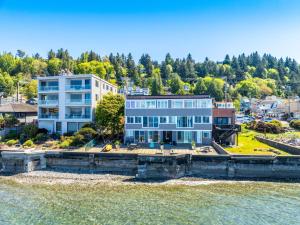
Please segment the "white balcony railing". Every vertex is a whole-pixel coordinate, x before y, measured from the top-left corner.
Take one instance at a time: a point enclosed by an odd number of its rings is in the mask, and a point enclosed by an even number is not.
[[[39,105],[58,105],[58,100],[40,100],[38,101]]]
[[[39,89],[39,91],[58,91],[59,89],[59,87],[57,86],[40,86]]]
[[[90,115],[82,114],[84,115],[78,114],[66,114],[65,117],[67,119],[90,119]]]
[[[39,118],[46,119],[58,119],[59,115],[57,114],[41,114],[40,113]]]
[[[77,99],[79,100],[75,99],[77,100],[73,99],[66,99],[66,104],[73,105],[81,105],[85,104],[86,105],[90,105],[91,103],[91,99]]]
[[[90,90],[91,88],[91,86],[89,85],[66,85],[65,89],[68,90],[75,91],[86,90]]]

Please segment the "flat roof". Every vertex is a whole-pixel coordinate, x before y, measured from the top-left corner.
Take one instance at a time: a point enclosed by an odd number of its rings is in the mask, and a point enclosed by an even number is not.
[[[158,95],[154,96],[148,95],[128,95],[127,94],[126,99],[159,99],[210,99],[212,98],[208,95]]]
[[[1,105],[0,108],[0,113],[37,113],[37,106],[35,105],[31,105],[23,103],[8,103],[10,104]]]

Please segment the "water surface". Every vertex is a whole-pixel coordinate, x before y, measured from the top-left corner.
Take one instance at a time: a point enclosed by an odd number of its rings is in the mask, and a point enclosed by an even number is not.
[[[218,225],[224,224],[255,225],[270,224],[274,225],[293,224],[300,224],[300,184],[293,184],[258,182],[236,183],[221,183],[195,186],[173,185],[120,185],[116,186],[104,185],[98,185],[93,187],[73,185],[37,185],[19,184],[0,180],[0,225],[13,224],[140,224],[207,224]]]

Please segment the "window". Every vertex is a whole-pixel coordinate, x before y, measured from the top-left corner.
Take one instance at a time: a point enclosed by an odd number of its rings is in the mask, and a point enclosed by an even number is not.
[[[127,117],[127,123],[130,124],[134,123],[134,117]]]
[[[189,116],[179,116],[181,117],[177,117],[177,127],[181,127],[185,128],[189,127],[193,127],[193,117]]]
[[[203,138],[210,138],[210,132],[208,131],[203,131]]]
[[[85,114],[84,114],[86,118],[90,118],[91,110],[91,108],[89,107],[85,107]]]
[[[81,86],[82,84],[82,80],[71,80],[70,82],[71,86]]]
[[[143,127],[148,127],[148,118],[147,117],[143,117]]]
[[[158,100],[157,103],[157,108],[168,108],[168,100]]]
[[[191,100],[184,100],[184,108],[193,108],[193,101]]]
[[[96,85],[94,86],[99,87],[99,83],[96,79],[95,84]]]
[[[215,117],[214,120],[214,124],[221,125],[226,125],[230,124],[231,120],[230,119],[232,118],[224,117]]]
[[[210,123],[210,121],[209,117],[204,116],[203,119],[203,123]]]
[[[146,101],[146,108],[156,108],[156,101],[154,100],[148,100],[150,101]]]
[[[98,94],[95,94],[95,99],[97,102],[99,98]]]
[[[195,116],[195,123],[201,123],[201,116]]]
[[[133,137],[134,137],[134,131],[132,130],[126,130],[126,136],[130,138]]]
[[[68,122],[67,125],[67,132],[70,133],[76,132],[78,129],[78,124],[75,122]]]
[[[160,123],[165,124],[163,123],[167,123],[167,117],[160,117]]]
[[[191,143],[192,141],[192,131],[178,131],[177,134],[177,142],[180,143]]]
[[[130,108],[135,108],[135,101],[130,101]]]
[[[149,140],[147,141],[152,142],[158,142],[158,131],[150,131],[148,132],[149,134]]]
[[[149,127],[158,127],[158,117],[148,117],[149,119]]]
[[[56,122],[56,132],[61,133],[62,129],[62,123],[60,122]]]
[[[140,105],[141,101],[135,101],[135,107],[137,108],[141,108],[141,103]]]
[[[171,124],[175,124],[176,122],[176,117],[174,116],[169,116],[169,123]]]
[[[145,101],[140,101],[140,108],[145,108]]]
[[[82,95],[80,94],[71,94],[70,97],[70,102],[81,102],[82,98]]]
[[[130,101],[126,101],[126,108],[130,108]]]
[[[183,108],[183,101],[181,100],[173,100],[172,103],[172,108]]]
[[[103,84],[103,89],[105,89],[105,84]]]
[[[142,122],[141,117],[135,117],[135,123],[141,123]]]

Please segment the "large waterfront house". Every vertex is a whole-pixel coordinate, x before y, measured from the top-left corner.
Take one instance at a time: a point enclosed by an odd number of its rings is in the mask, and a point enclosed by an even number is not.
[[[45,128],[52,133],[59,133],[61,134],[69,132],[75,132],[79,129],[86,123],[93,121],[94,117],[94,113],[97,102],[101,99],[103,95],[109,92],[117,93],[117,87],[106,81],[92,74],[74,75],[63,74],[63,75],[56,76],[38,77],[38,120],[39,128]]]
[[[125,130],[124,143],[138,143],[152,146],[156,143],[160,143],[176,145],[185,144],[190,144],[194,142],[198,145],[209,145],[212,140],[212,98],[206,95],[196,95],[192,96],[184,95],[171,95],[157,96],[135,95],[131,96],[127,94],[126,98],[125,111]]]

